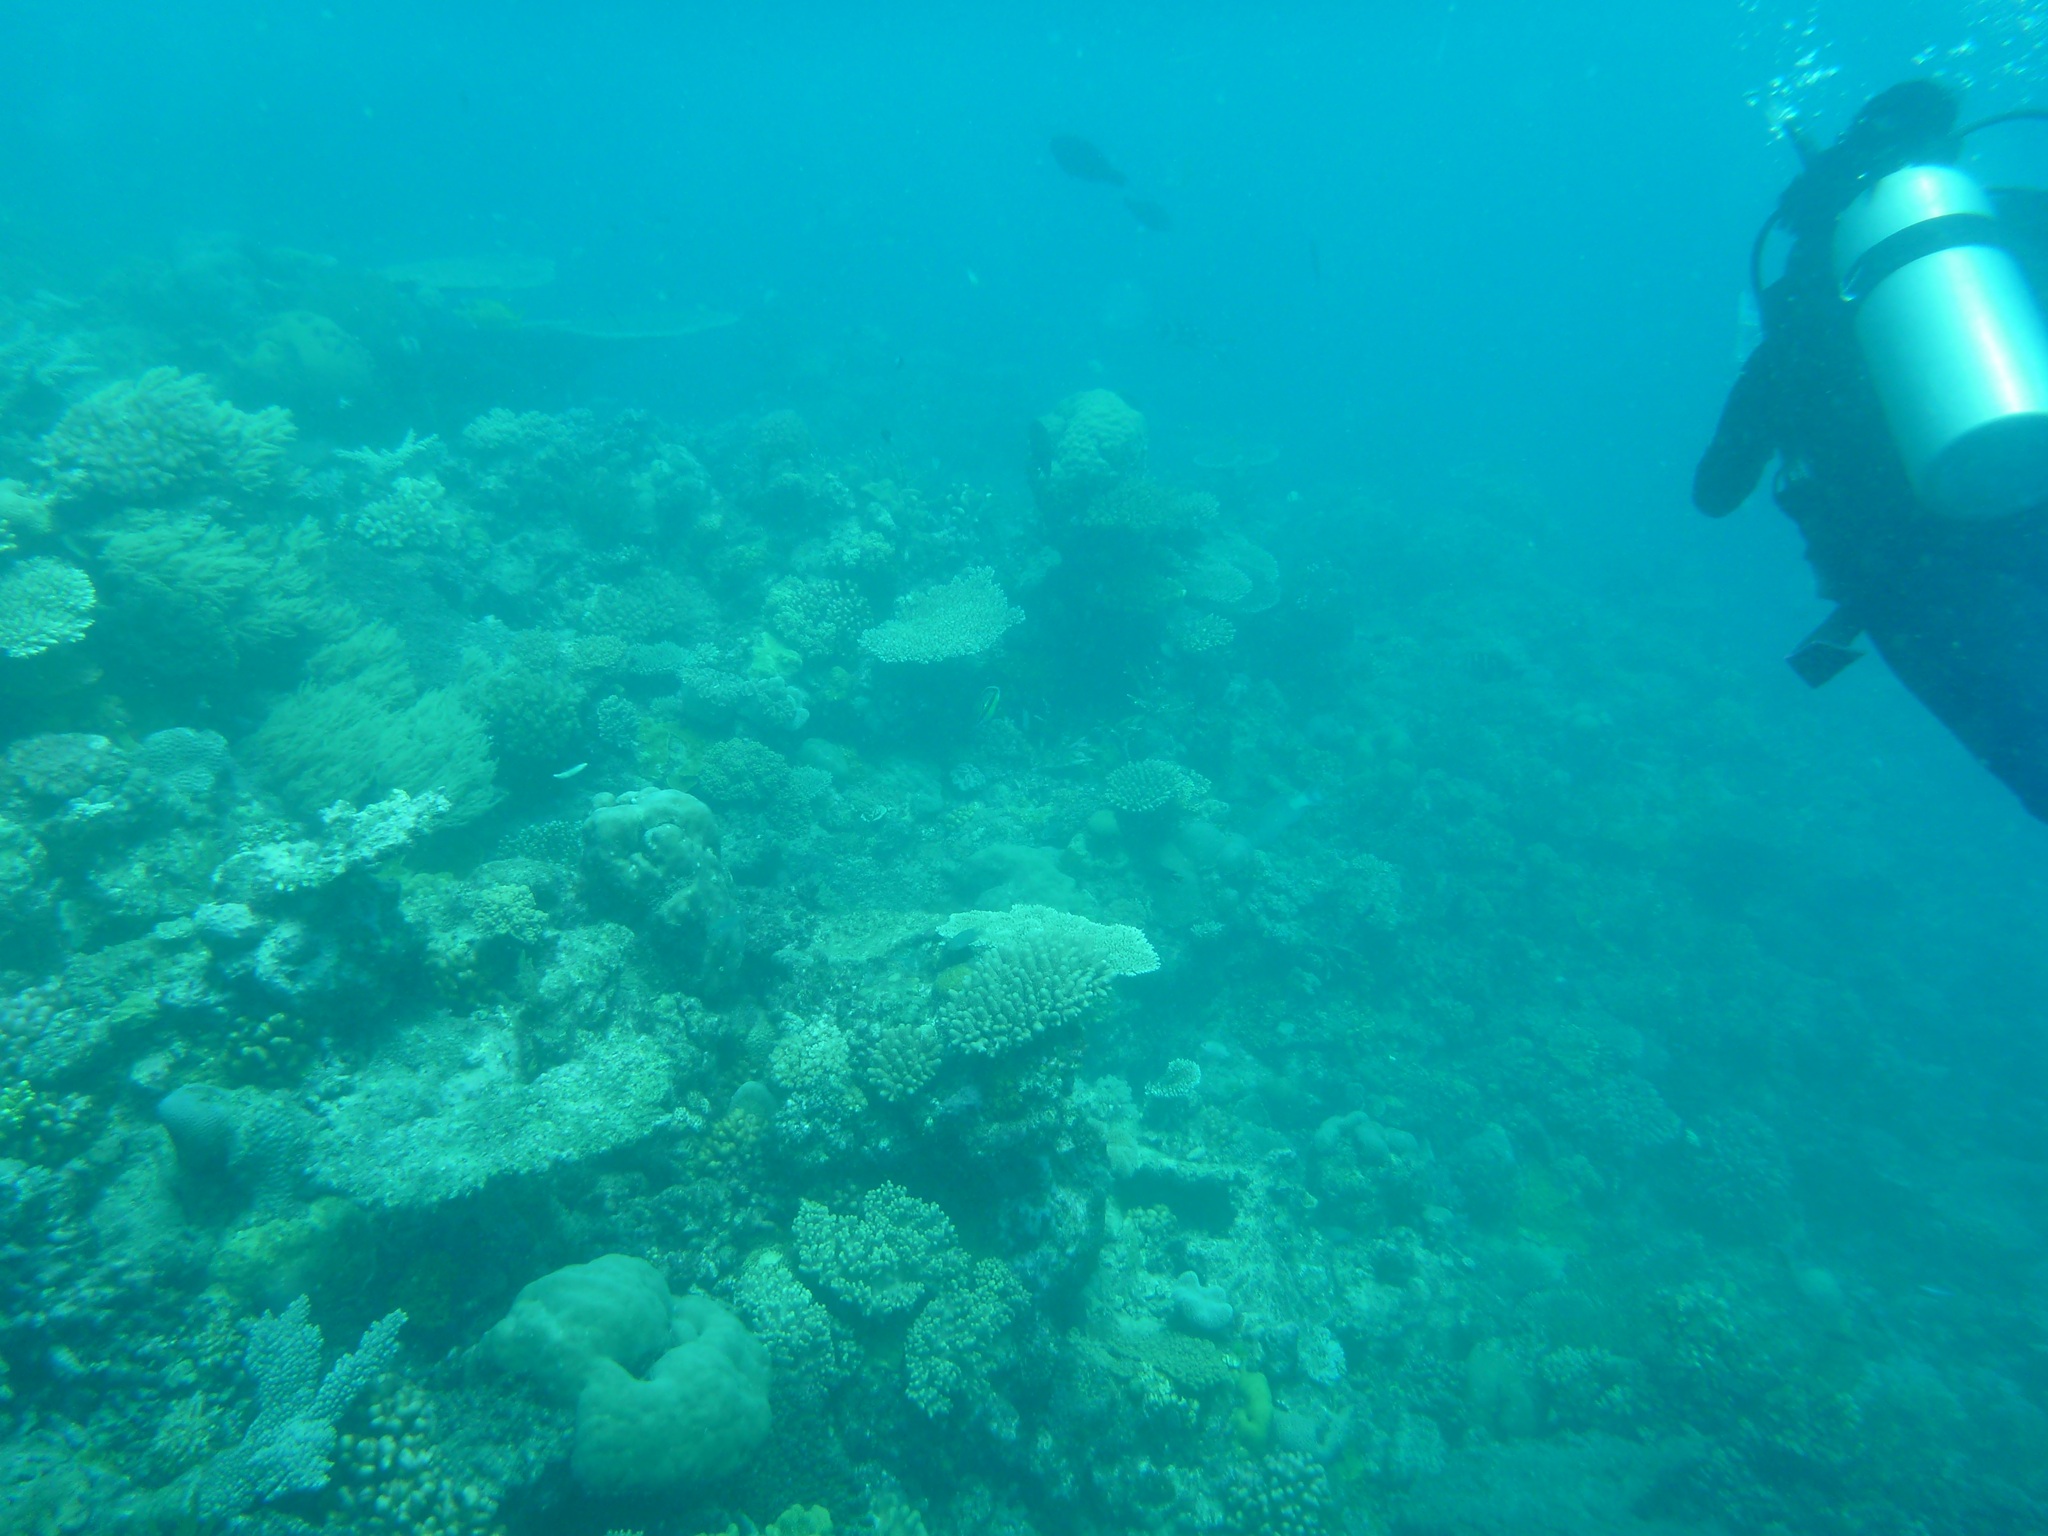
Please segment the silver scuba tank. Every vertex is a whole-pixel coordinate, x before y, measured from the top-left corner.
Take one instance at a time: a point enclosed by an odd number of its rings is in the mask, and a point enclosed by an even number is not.
[[[2017,262],[1997,242],[1996,206],[1978,182],[1954,166],[1922,163],[1890,173],[1861,194],[1837,221],[1833,261],[1845,297],[1856,305],[1855,330],[1888,422],[1916,490],[1934,510],[1961,519],[1996,519],[2048,501],[2048,328]]]

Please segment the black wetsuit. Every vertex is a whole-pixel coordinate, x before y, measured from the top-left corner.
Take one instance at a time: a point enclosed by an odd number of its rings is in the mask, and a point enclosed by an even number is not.
[[[1784,274],[1764,294],[1764,339],[1746,362],[1695,477],[1694,500],[1709,515],[1725,516],[1745,500],[1774,456],[1779,462],[1775,498],[1803,531],[1822,595],[1840,605],[1832,634],[1842,644],[1866,632],[1897,676],[2038,817],[2048,822],[2048,485],[2042,508],[1995,520],[1967,522],[1938,515],[1917,498],[1890,435],[1833,276],[1828,242],[1835,215],[1866,179],[1925,154],[1948,158],[1926,144],[1895,146],[1876,158],[1848,138],[1809,169],[1805,202],[1790,194],[1779,218],[1794,238]],[[2048,272],[2048,240],[2029,250],[2031,235],[2046,234],[2039,200],[2004,208],[2006,236],[2037,285]]]

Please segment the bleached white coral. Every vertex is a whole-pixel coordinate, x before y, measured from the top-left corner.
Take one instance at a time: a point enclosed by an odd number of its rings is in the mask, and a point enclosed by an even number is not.
[[[0,575],[0,653],[16,658],[30,657],[80,639],[91,626],[96,602],[95,589],[85,573],[57,559],[39,557],[19,562]]]
[[[975,567],[949,582],[925,588],[898,599],[894,618],[861,633],[861,646],[881,661],[896,663],[930,663],[986,652],[1010,628],[1024,620],[1024,612],[1010,604],[989,567]]]
[[[160,366],[134,379],[111,383],[71,407],[43,439],[43,459],[63,495],[141,501],[200,491],[262,492],[286,473],[285,455],[296,435],[289,411],[276,407],[247,413],[217,398],[205,378]]]

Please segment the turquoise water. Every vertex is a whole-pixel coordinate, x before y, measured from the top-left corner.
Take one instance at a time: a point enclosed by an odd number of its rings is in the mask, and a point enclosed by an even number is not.
[[[1197,1533],[1237,1536],[2024,1532],[2048,1527],[2048,833],[1871,658],[1811,692],[1780,661],[1823,614],[1793,529],[1762,495],[1725,523],[1690,511],[1690,472],[1755,327],[1742,302],[1747,244],[1794,166],[1776,127],[1831,137],[1873,90],[1938,72],[1980,113],[2048,100],[2047,13],[2026,3],[1527,7],[1432,0],[1380,17],[1337,7],[742,8],[12,6],[0,173],[0,1532]],[[2017,131],[1985,149],[1987,175],[2048,178],[2048,144]]]

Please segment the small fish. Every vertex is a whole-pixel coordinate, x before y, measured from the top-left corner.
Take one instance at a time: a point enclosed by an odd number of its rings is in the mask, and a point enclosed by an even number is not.
[[[1166,232],[1173,228],[1173,220],[1168,211],[1156,201],[1141,196],[1129,195],[1124,200],[1126,207],[1143,227],[1154,232]]]
[[[1074,135],[1056,135],[1050,140],[1049,149],[1060,170],[1077,179],[1121,187],[1127,184],[1127,177],[1111,163],[1096,146],[1084,139]]]
[[[576,777],[588,767],[588,762],[579,762],[571,767],[553,774],[552,777],[558,780],[566,780]]]
[[[993,684],[985,688],[978,701],[976,712],[977,723],[984,723],[994,717],[1000,707],[1001,699],[1001,688]]]

